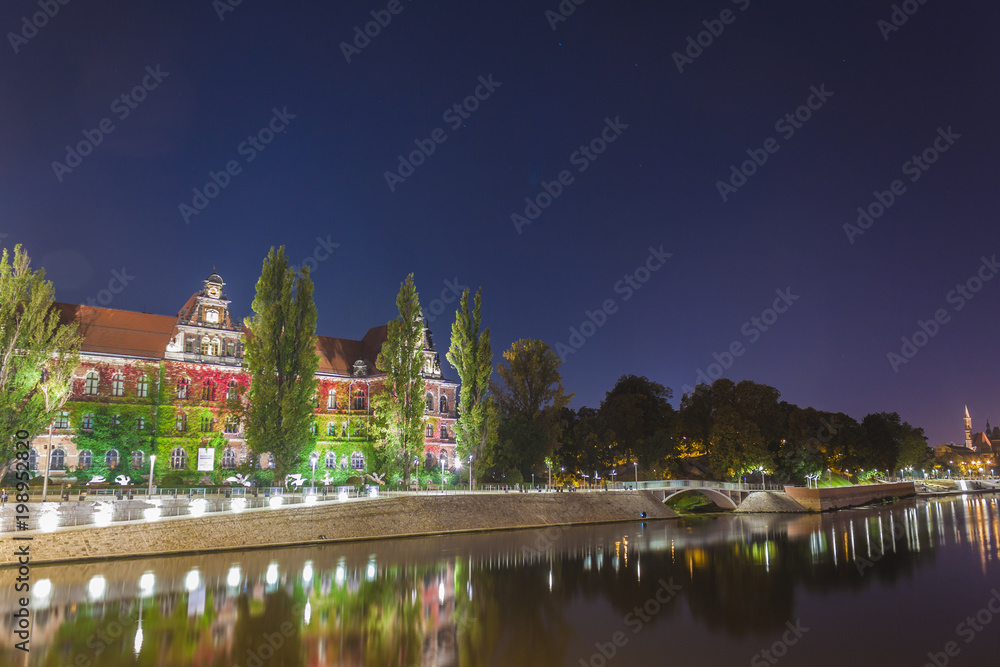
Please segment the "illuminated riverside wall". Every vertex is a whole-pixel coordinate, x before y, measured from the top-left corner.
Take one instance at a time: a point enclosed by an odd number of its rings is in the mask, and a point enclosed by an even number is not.
[[[901,498],[917,495],[914,482],[899,482],[901,483],[828,488],[819,488],[785,487],[785,492],[805,508],[812,511],[827,511],[847,507],[859,506],[875,501],[894,497]]]
[[[66,528],[51,532],[32,531],[31,556],[33,563],[164,555],[350,540],[636,520],[643,511],[648,519],[674,518],[679,516],[646,491],[628,492],[414,496],[347,502],[334,502],[252,510],[234,513],[119,523],[101,527],[90,526]],[[8,566],[17,562],[13,537],[0,537],[1,564]]]

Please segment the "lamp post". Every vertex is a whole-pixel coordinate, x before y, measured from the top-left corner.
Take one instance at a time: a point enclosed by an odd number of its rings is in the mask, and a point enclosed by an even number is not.
[[[310,454],[310,460],[312,471],[312,487],[315,488],[315,471],[318,458],[318,454],[315,451]]]
[[[441,469],[441,488],[443,494],[444,492],[444,487],[445,483],[444,476],[444,471],[445,455],[443,451],[439,456],[440,463]]]
[[[156,454],[152,454],[150,458],[150,471],[148,485],[148,496],[151,496],[153,487],[153,480],[154,466],[156,458]]]
[[[633,462],[635,474],[636,489],[638,490],[638,482],[637,465],[637,461]]]
[[[551,466],[552,464],[550,459],[547,459],[548,475],[548,480],[547,491],[551,492]]]

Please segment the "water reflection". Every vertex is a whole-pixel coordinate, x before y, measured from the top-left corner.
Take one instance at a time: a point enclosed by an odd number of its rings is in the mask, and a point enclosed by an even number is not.
[[[694,630],[724,639],[721,645],[733,646],[732,662],[746,663],[741,643],[783,630],[801,612],[799,598],[852,593],[870,595],[934,569],[940,554],[951,553],[974,564],[984,580],[996,579],[1000,542],[1000,500],[994,495],[906,503],[827,515],[702,517],[679,521],[376,542],[185,557],[32,568],[33,631],[30,656],[12,649],[10,641],[0,649],[0,665],[53,665],[379,665],[580,664],[595,642],[635,623],[655,630],[633,643],[634,655],[621,664],[660,664],[662,656],[652,640],[678,642]],[[0,572],[0,608],[7,637],[14,623],[13,571]],[[643,612],[667,584],[680,590],[676,600],[657,605],[646,621]],[[593,618],[611,618],[617,625],[597,629],[603,636],[590,636]],[[684,646],[672,644],[673,657],[683,664]],[[817,655],[812,664],[837,664]]]

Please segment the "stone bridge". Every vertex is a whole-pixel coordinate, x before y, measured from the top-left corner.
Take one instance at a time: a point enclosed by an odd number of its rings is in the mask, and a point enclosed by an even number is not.
[[[736,509],[747,496],[754,491],[759,491],[764,488],[759,484],[744,484],[694,480],[661,480],[655,481],[638,482],[637,488],[651,491],[660,500],[664,502],[685,493],[699,493],[710,499],[718,506],[728,509]],[[784,490],[782,486],[767,485],[768,490]]]

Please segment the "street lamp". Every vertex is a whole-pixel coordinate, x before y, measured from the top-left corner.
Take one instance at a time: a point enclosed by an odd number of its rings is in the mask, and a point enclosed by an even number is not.
[[[548,470],[548,480],[547,491],[551,492],[551,469],[552,463],[550,459],[546,459]]]
[[[442,451],[439,457],[441,469],[441,485],[442,493],[444,493],[445,480],[444,475],[444,465],[446,457],[445,453]]]
[[[638,488],[638,481],[637,466],[637,462],[635,461],[633,462],[635,474],[636,488],[637,490]]]
[[[154,466],[156,458],[156,454],[152,454],[150,458],[150,468],[148,492],[148,496],[151,496],[153,487],[153,480]]]
[[[318,458],[318,453],[314,451],[310,455],[310,460],[312,471],[312,486],[315,487],[315,471]]]

